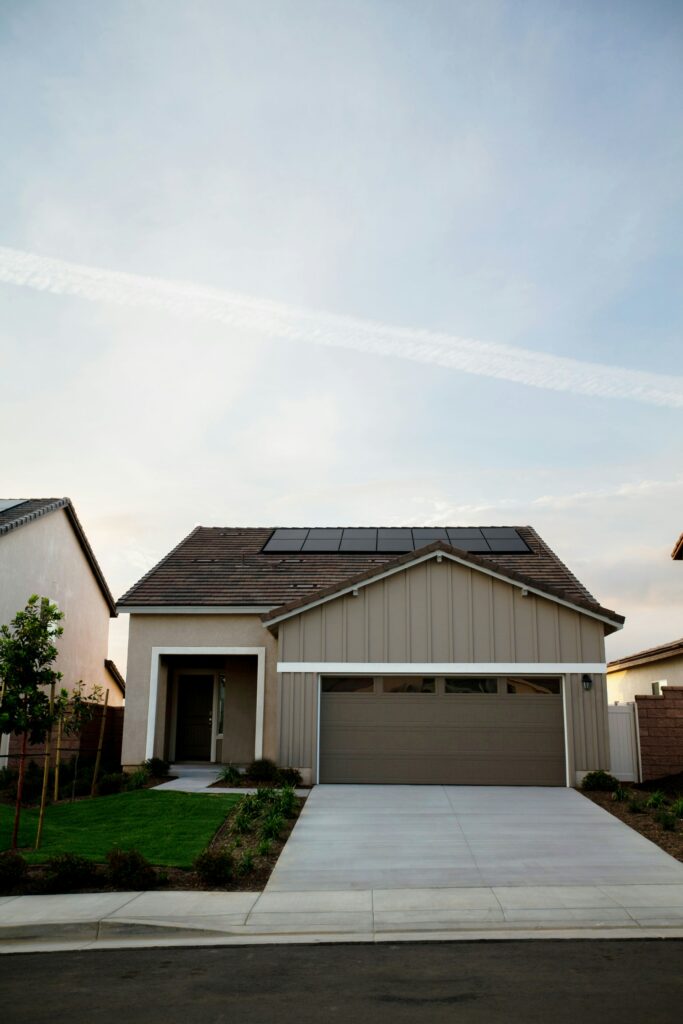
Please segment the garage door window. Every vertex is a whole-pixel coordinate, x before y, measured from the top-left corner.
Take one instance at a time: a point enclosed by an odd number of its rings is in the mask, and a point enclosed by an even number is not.
[[[331,676],[322,678],[322,691],[326,693],[359,693],[372,694],[374,691],[374,677],[352,676]]]
[[[445,680],[445,694],[494,694],[498,693],[498,680],[495,678],[483,678],[447,677]]]
[[[429,677],[395,677],[393,678],[383,678],[383,693],[411,693],[434,694],[436,691],[436,679]]]
[[[559,678],[531,677],[525,678],[517,677],[507,679],[507,693],[515,695],[559,695],[561,691]]]

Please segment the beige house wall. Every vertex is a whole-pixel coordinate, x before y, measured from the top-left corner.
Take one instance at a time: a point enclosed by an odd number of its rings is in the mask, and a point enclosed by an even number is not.
[[[64,633],[58,643],[59,653],[56,666],[63,675],[63,686],[70,688],[81,679],[89,687],[94,683],[109,689],[109,705],[120,706],[124,698],[103,665],[108,651],[110,611],[64,510],[59,509],[0,537],[0,623],[8,623],[34,593],[48,598],[59,606],[64,615],[63,625]]]
[[[673,657],[654,660],[645,664],[629,667],[616,671],[608,671],[607,678],[608,699],[610,703],[618,702],[622,703],[633,702],[636,695],[644,695],[649,696],[653,694],[653,683],[662,681],[671,686],[683,686],[683,655],[678,655]]]
[[[277,760],[279,752],[279,711],[276,640],[263,625],[258,614],[130,614],[127,678],[127,697],[123,739],[122,763],[127,766],[139,764],[145,760],[147,727],[153,648],[188,648],[188,654],[193,653],[191,649],[235,647],[265,648],[265,678],[263,756]],[[162,658],[159,668],[155,734],[155,755],[164,757],[164,742],[169,720],[169,699],[168,672]]]
[[[604,663],[604,623],[539,596],[523,597],[519,588],[453,562],[430,560],[359,589],[356,597],[348,594],[279,623],[280,662],[417,663]],[[564,674],[565,714],[568,742],[568,778],[573,781],[589,770],[609,767],[609,741],[605,676],[593,674],[593,688],[585,691],[579,674]],[[293,672],[280,676],[280,762],[296,766],[315,781],[318,727],[318,672]]]
[[[279,623],[280,660],[286,662],[457,662],[600,662],[604,662],[604,623],[532,593],[523,598],[521,588],[451,561],[432,559],[358,589],[358,596],[346,595]]]

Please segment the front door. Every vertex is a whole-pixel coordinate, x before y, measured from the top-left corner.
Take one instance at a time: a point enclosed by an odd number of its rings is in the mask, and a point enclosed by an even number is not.
[[[214,689],[214,674],[187,674],[179,673],[177,677],[177,701],[176,760],[211,761],[212,718]]]

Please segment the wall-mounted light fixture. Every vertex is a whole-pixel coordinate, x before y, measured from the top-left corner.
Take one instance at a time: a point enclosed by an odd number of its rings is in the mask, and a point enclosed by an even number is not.
[[[582,674],[582,683],[584,690],[589,691],[593,688],[593,680],[591,675],[587,674]]]

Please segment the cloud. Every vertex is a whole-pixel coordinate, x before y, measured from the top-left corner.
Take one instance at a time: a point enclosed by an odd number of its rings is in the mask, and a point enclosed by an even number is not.
[[[0,282],[58,294],[73,295],[90,301],[161,310],[169,314],[213,322],[266,336],[395,357],[555,391],[568,392],[603,398],[619,398],[683,409],[683,379],[551,355],[511,346],[491,343],[430,331],[397,327],[377,322],[291,307],[234,292],[182,282],[106,270],[45,257],[12,248],[0,247]]]

